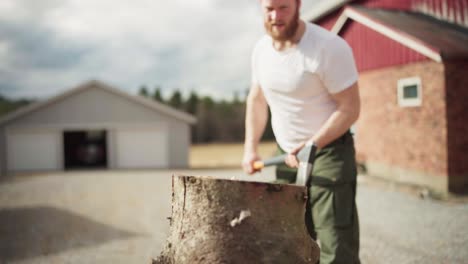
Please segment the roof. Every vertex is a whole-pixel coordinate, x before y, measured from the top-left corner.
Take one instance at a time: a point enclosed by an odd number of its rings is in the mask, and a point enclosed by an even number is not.
[[[448,22],[442,21],[422,13],[406,11],[377,9],[366,8],[361,6],[348,6],[338,19],[332,31],[338,34],[349,18],[364,25],[436,61],[455,59],[468,59],[468,29]]]
[[[196,121],[195,117],[187,113],[175,109],[158,102],[139,96],[134,96],[122,91],[119,89],[99,81],[95,80],[91,80],[86,82],[63,93],[44,101],[42,101],[28,105],[13,112],[0,119],[0,125],[13,120],[17,119],[30,113],[44,108],[54,103],[65,99],[76,94],[89,89],[93,89],[97,88],[125,98],[143,106],[190,124],[194,124]]]
[[[329,14],[348,3],[354,0],[323,0],[315,4],[315,1],[303,1],[302,3],[304,11],[303,10],[301,16],[304,20],[313,22]]]

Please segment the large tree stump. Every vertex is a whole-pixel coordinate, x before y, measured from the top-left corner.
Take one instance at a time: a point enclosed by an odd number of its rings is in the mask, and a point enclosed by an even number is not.
[[[292,263],[296,264],[307,263],[317,263],[319,256],[319,246],[309,237],[304,221],[306,198],[306,188],[300,186],[216,179],[204,177],[182,176],[173,176],[173,183],[171,229],[167,243],[161,254],[153,263],[163,264],[208,263],[212,264],[221,263],[239,263],[243,264],[252,263]]]

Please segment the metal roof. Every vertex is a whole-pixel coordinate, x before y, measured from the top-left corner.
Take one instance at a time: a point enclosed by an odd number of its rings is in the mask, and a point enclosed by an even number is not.
[[[349,18],[368,26],[383,34],[400,42],[422,53],[417,46],[407,45],[411,42],[418,42],[431,51],[438,54],[442,60],[463,59],[468,59],[468,29],[448,22],[446,22],[424,14],[416,12],[368,8],[360,6],[352,5],[345,10],[342,15],[341,23],[337,23],[333,29],[336,34],[343,28],[345,20]]]

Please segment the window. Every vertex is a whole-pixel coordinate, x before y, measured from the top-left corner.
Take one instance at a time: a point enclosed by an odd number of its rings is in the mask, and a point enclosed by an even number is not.
[[[422,92],[421,79],[418,77],[413,77],[409,78],[405,78],[398,81],[398,104],[403,107],[416,107],[422,105]]]

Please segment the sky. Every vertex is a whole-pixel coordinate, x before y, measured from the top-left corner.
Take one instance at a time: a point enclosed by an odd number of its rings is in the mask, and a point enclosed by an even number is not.
[[[144,84],[151,91],[158,86],[162,88],[164,96],[169,96],[176,88],[187,94],[193,90],[202,95],[209,95],[218,99],[229,99],[236,93],[242,97],[250,84],[250,55],[253,46],[264,32],[260,6],[256,0],[174,0],[168,1],[156,0],[0,0],[0,95],[10,98],[28,98],[43,99],[63,92],[91,79],[99,80],[133,94]],[[307,8],[319,0],[303,0],[303,7]]]

